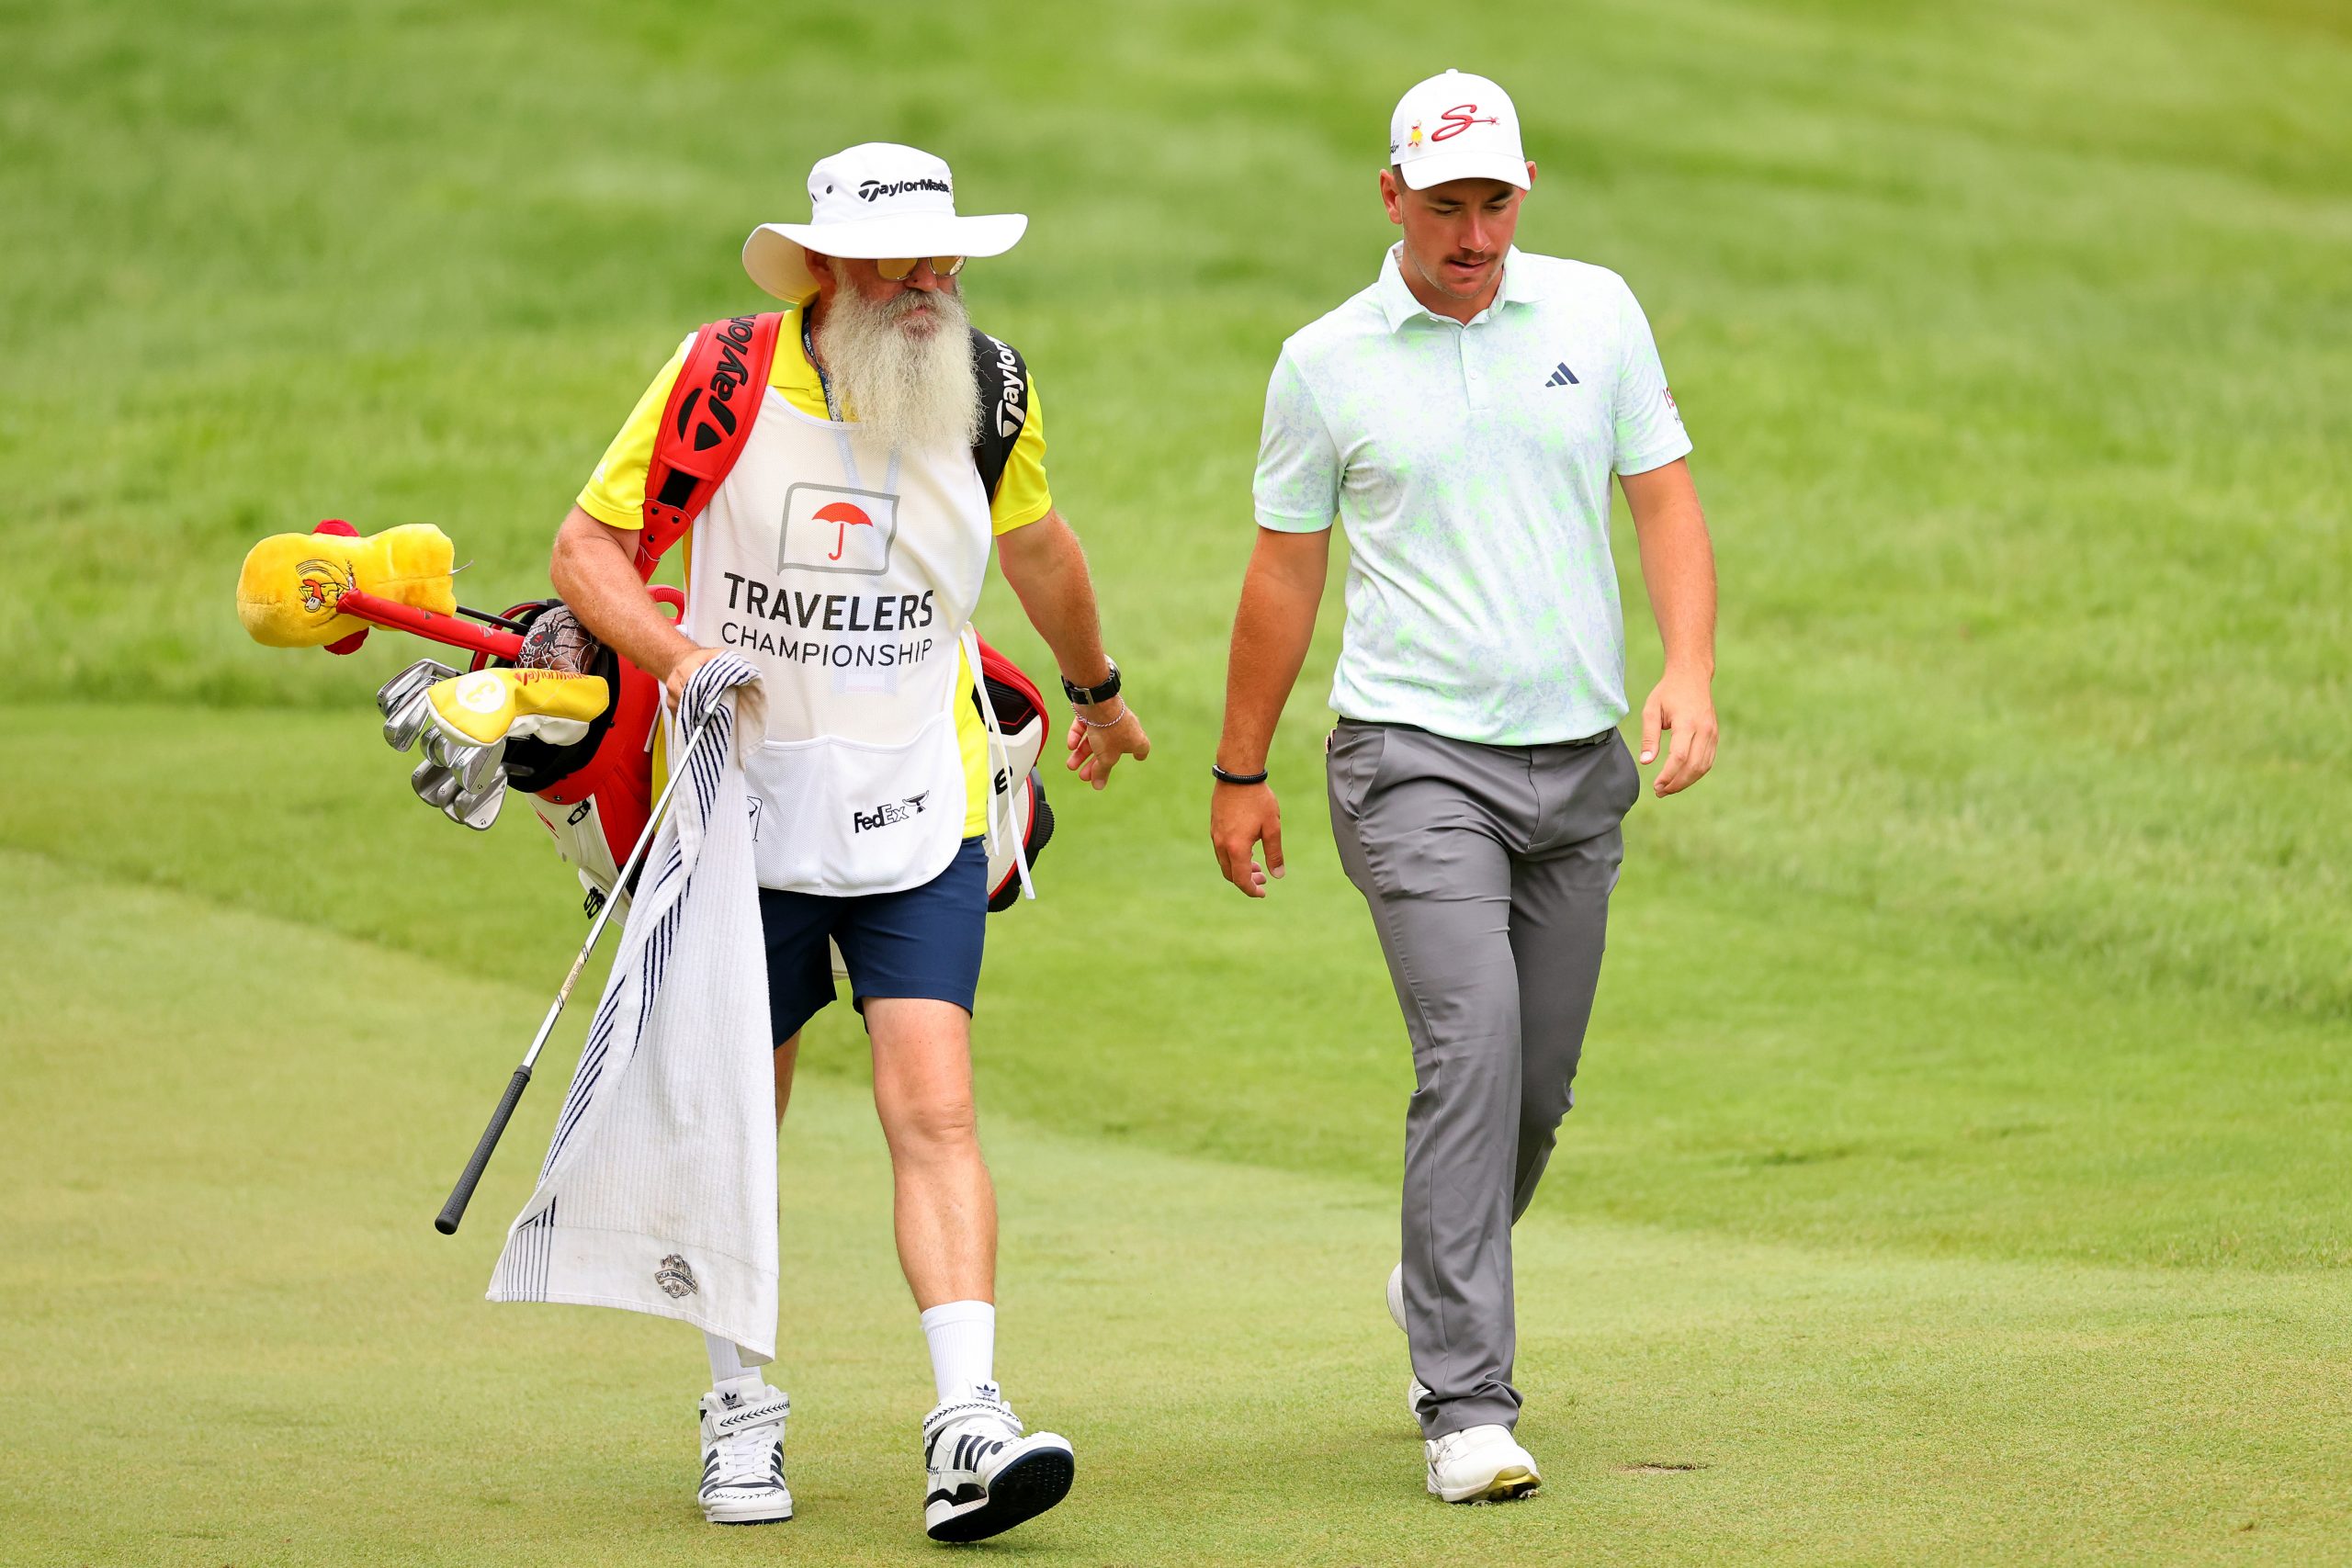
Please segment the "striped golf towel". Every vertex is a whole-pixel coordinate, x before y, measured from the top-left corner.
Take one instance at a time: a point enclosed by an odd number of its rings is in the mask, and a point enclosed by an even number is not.
[[[488,1292],[489,1299],[613,1306],[684,1320],[769,1359],[777,1319],[777,1184],[765,962],[742,762],[764,739],[757,672],[741,657],[723,653],[702,665],[689,681],[668,753],[679,776],[669,815],[659,828],[534,1192],[511,1228]]]

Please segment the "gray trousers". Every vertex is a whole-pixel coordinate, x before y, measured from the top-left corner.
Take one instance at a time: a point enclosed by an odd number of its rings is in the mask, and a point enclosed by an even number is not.
[[[1484,1424],[1514,1425],[1521,1398],[1510,1382],[1516,1348],[1510,1225],[1531,1202],[1566,1111],[1601,962],[1608,901],[1622,858],[1621,821],[1640,793],[1639,772],[1613,729],[1589,742],[1503,748],[1453,740],[1413,728],[1341,720],[1329,743],[1327,765],[1333,829],[1343,865],[1370,907],[1411,1041],[1417,1086],[1408,1106],[1402,1224],[1403,1292],[1412,1367],[1430,1392],[1419,1409],[1428,1438]]]

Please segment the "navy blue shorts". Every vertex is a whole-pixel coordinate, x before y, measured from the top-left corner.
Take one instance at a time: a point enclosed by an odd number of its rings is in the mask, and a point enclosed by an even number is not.
[[[854,1002],[861,1010],[869,998],[943,999],[973,1012],[981,965],[989,894],[984,840],[966,839],[950,864],[930,882],[895,893],[857,897],[835,897],[761,888],[759,897],[767,955],[769,997],[775,1043],[787,1040],[836,997],[828,938],[838,942],[850,976]]]

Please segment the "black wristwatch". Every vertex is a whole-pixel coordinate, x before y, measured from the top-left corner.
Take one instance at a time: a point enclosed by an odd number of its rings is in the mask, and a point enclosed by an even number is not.
[[[1067,697],[1073,705],[1081,706],[1101,704],[1118,694],[1121,689],[1121,676],[1116,663],[1106,657],[1109,673],[1102,682],[1091,687],[1079,686],[1064,676],[1061,682]]]

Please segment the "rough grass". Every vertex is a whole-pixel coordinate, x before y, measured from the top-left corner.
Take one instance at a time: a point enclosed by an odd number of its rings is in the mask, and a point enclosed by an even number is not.
[[[1007,1362],[1017,1393],[1081,1441],[1084,1487],[1028,1550],[1085,1561],[1391,1561],[1471,1541],[1498,1560],[2352,1559],[2340,1498],[2352,816],[2345,811],[2352,496],[2352,28],[2333,5],[1670,3],[1448,15],[1448,58],[1430,54],[1425,8],[1160,5],[787,13],[718,5],[0,7],[0,195],[16,242],[0,257],[0,836],[8,884],[0,1165],[11,1185],[0,1558],[61,1562],[641,1560],[777,1549],[758,1532],[713,1540],[681,1506],[690,1349],[662,1325],[489,1310],[472,1299],[530,1157],[511,1151],[465,1241],[432,1241],[423,1223],[579,933],[564,877],[522,815],[477,839],[417,809],[374,738],[366,692],[410,651],[384,637],[351,660],[258,650],[235,628],[227,589],[252,537],[332,516],[447,526],[482,603],[540,592],[548,533],[645,377],[689,323],[757,303],[732,258],[751,222],[787,213],[815,154],[867,136],[930,142],[954,158],[967,205],[1030,211],[1032,240],[966,278],[979,319],[1023,346],[1044,390],[1056,492],[1093,554],[1114,647],[1161,750],[1099,799],[1068,793],[1041,903],[995,922],[978,1046],[1008,1211]],[[1369,278],[1385,234],[1369,187],[1393,94],[1448,62],[1509,81],[1544,173],[1521,238],[1623,271],[1648,304],[1692,434],[1724,572],[1722,766],[1693,795],[1640,807],[1577,1110],[1528,1235],[1530,1431],[1554,1483],[1541,1509],[1435,1515],[1419,1503],[1378,1304],[1408,1073],[1370,932],[1324,841],[1317,762],[1329,624],[1275,754],[1295,870],[1263,907],[1218,886],[1200,833],[1263,376],[1281,337]],[[854,1033],[821,1023],[787,1163],[806,1179],[793,1554],[831,1562],[899,1550],[918,1353],[888,1265]],[[86,1392],[130,1364],[148,1403],[90,1420]],[[1628,547],[1636,687],[1657,664]],[[1003,595],[990,637],[1044,666]],[[103,1506],[93,1472],[155,1488]]]

